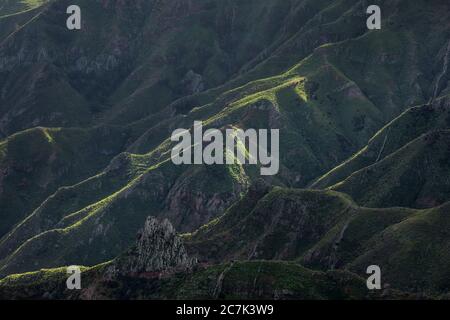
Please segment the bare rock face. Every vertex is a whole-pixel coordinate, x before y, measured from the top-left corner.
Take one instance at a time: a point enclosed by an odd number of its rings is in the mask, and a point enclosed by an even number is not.
[[[160,221],[153,217],[148,217],[143,228],[138,234],[137,241],[135,245],[113,263],[113,268],[109,271],[114,274],[129,275],[154,273],[157,274],[164,274],[189,271],[197,261],[189,257],[181,240],[177,235],[174,228],[167,219]]]

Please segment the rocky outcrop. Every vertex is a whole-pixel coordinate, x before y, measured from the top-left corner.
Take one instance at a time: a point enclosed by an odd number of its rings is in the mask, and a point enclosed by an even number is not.
[[[143,228],[139,231],[136,244],[114,262],[107,272],[109,276],[119,275],[162,274],[169,274],[175,272],[184,272],[188,271],[196,264],[196,260],[189,257],[183,244],[181,239],[177,236],[174,228],[168,220],[159,221],[153,217],[148,217]]]

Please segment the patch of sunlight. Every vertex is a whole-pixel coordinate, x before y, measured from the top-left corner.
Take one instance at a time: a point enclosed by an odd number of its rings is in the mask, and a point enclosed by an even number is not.
[[[50,134],[48,129],[43,129],[44,136],[45,136],[47,140],[50,144],[54,144],[54,140],[52,136]]]

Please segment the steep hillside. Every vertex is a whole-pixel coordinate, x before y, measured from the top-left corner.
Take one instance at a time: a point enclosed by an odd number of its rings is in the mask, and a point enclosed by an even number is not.
[[[370,209],[358,207],[341,194],[325,192],[276,188],[272,191],[267,185],[261,184],[251,188],[247,196],[218,219],[204,226],[194,233],[179,238],[168,221],[158,222],[153,218],[148,218],[134,245],[112,261],[89,268],[82,268],[84,288],[79,291],[68,291],[65,284],[67,277],[66,269],[62,268],[9,276],[0,281],[0,296],[9,299],[125,299],[150,299],[172,298],[209,299],[214,298],[229,299],[356,299],[403,298],[407,299],[444,296],[449,291],[448,274],[448,241],[449,205],[426,210],[400,209]],[[366,276],[365,269],[370,264],[380,265],[384,290],[372,292],[367,290],[364,280],[356,275]],[[327,225],[317,218],[317,212],[326,209],[319,218],[333,218],[344,209],[340,219],[332,221]],[[296,215],[286,207],[299,208]],[[321,270],[306,269],[297,263]]]
[[[260,259],[297,261],[304,265],[314,269],[329,270],[350,270],[364,277],[368,265],[380,265],[385,285],[409,292],[427,292],[432,295],[445,293],[449,291],[448,272],[448,244],[450,237],[447,226],[450,212],[448,204],[433,209],[417,210],[401,208],[372,209],[360,207],[350,201],[345,195],[328,191],[313,191],[276,188],[272,190],[259,187],[251,190],[244,199],[232,207],[222,216],[191,234],[183,236],[189,253],[198,257],[200,262],[213,263],[220,261],[247,260]]]
[[[193,230],[218,214],[238,197],[253,174],[245,168],[238,169],[238,176],[227,169],[218,171],[231,173],[230,184],[219,183],[222,179],[216,170],[199,170],[195,168],[178,168],[166,164],[170,144],[165,140],[174,128],[191,126],[194,120],[203,119],[209,127],[223,127],[233,125],[240,128],[257,127],[280,128],[283,138],[281,142],[281,172],[275,183],[302,186],[333,167],[364,145],[382,124],[387,110],[371,102],[368,97],[377,93],[369,88],[380,89],[362,81],[369,93],[363,93],[358,84],[344,75],[355,71],[352,66],[340,60],[343,51],[355,48],[374,51],[373,57],[382,57],[385,51],[399,57],[403,49],[395,43],[401,40],[410,41],[412,37],[396,30],[399,26],[397,18],[391,27],[381,33],[368,33],[356,38],[320,47],[310,56],[284,73],[274,77],[251,82],[241,87],[217,95],[220,89],[193,97],[194,101],[216,96],[213,102],[190,111],[184,107],[188,102],[178,102],[162,110],[160,114],[188,112],[185,117],[176,116],[156,125],[151,123],[159,118],[156,114],[137,125],[151,128],[129,147],[130,151],[141,153],[151,152],[142,156],[123,154],[117,157],[107,169],[89,179],[67,188],[63,188],[49,198],[1,240],[0,249],[4,270],[13,266],[14,262],[20,260],[23,266],[15,271],[26,271],[37,262],[40,267],[54,266],[68,259],[82,258],[84,264],[102,262],[98,260],[111,258],[126,246],[145,216],[151,212],[171,218],[175,226],[182,231]],[[100,251],[106,254],[89,257],[82,246],[73,253],[66,248],[71,234],[76,244],[88,243],[84,233],[74,232],[84,225],[89,234],[100,234],[94,230],[112,223],[121,234],[119,243],[108,240],[104,232]],[[362,20],[352,2],[344,2],[338,6],[324,9],[323,16],[340,25]],[[371,72],[380,77],[398,77],[399,73],[388,67],[393,64],[400,69],[408,62],[404,58],[379,61],[386,64],[386,69],[378,67]],[[34,261],[35,248],[46,248],[47,240],[56,236],[63,245],[41,256],[41,262]],[[133,216],[137,224],[124,226],[110,217],[119,214],[123,210]],[[136,15],[134,11],[123,11],[127,6],[123,4],[116,7],[107,6],[103,14]],[[218,191],[206,190],[195,180],[205,172]],[[49,10],[50,17],[63,7],[62,1]],[[349,21],[337,13],[346,8],[350,8]],[[292,46],[291,39],[281,45],[278,54]],[[313,15],[310,22],[311,32],[317,32],[315,25],[317,16]],[[25,43],[30,40],[25,31],[17,41]],[[72,41],[90,41],[83,34]],[[161,179],[166,180],[155,195],[154,185],[161,185]],[[190,207],[194,207],[194,214],[186,225],[186,217],[192,213]],[[155,9],[156,3],[152,2],[142,8]],[[85,98],[87,89],[82,86],[78,90]],[[423,21],[431,18],[433,11],[422,17]],[[423,100],[423,93],[416,93],[412,95]],[[34,54],[31,52],[29,66],[33,65]],[[108,77],[107,73],[101,71],[97,77]],[[105,217],[104,224],[94,217]],[[38,23],[47,24],[47,16]],[[147,20],[142,20],[139,28],[146,25]],[[396,41],[387,41],[390,36],[396,37]],[[54,256],[65,257],[60,262]],[[22,258],[27,255],[33,262]],[[98,78],[95,83],[105,83]],[[304,37],[305,29],[298,37]],[[60,233],[67,228],[72,231]],[[50,45],[52,41],[43,41]],[[395,109],[391,101],[389,106]]]
[[[98,118],[122,124],[137,121],[158,111],[176,99],[216,87],[233,78],[241,69],[264,59],[275,49],[311,22],[314,33],[318,13],[323,11],[330,22],[342,23],[336,11],[344,11],[351,7],[351,1],[331,8],[328,1],[299,1],[289,2],[277,0],[261,1],[201,1],[187,2],[175,0],[163,1],[100,1],[82,0],[77,3],[83,11],[83,27],[90,32],[73,32],[65,29],[66,9],[71,1],[59,0],[39,12],[39,16],[25,24],[16,32],[3,41],[0,50],[0,72],[2,76],[1,87],[8,89],[1,102],[2,134],[6,135],[34,126],[88,126]],[[317,44],[308,44],[291,64],[311,53]],[[289,67],[289,62],[274,69],[264,68],[264,75],[273,75]],[[23,81],[28,81],[27,90],[23,89]],[[323,35],[329,34],[331,30],[322,30]],[[64,98],[64,109],[59,105]],[[355,32],[362,32],[363,28],[357,28]],[[38,80],[42,86],[36,86]]]
[[[0,273],[22,272],[48,266],[52,267],[84,261],[88,264],[95,264],[111,259],[129,246],[135,234],[148,215],[166,217],[189,230],[208,221],[217,215],[238,198],[245,182],[227,168],[221,167],[215,168],[201,167],[182,173],[183,169],[165,162],[146,169],[124,187],[113,183],[124,176],[121,172],[122,167],[112,167],[93,181],[86,181],[84,185],[73,188],[64,188],[15,228],[12,232],[2,239],[1,246],[2,260]],[[104,184],[106,188],[119,188],[110,195],[103,195],[101,189]],[[221,184],[212,185],[210,181],[222,177]],[[83,191],[83,199],[76,196],[81,187]],[[99,201],[86,206],[85,202],[90,200]],[[52,247],[49,251],[48,244],[52,242]],[[53,208],[61,208],[56,213]],[[112,180],[113,184],[109,185],[108,180]],[[135,160],[130,157],[127,161]]]
[[[336,226],[341,224],[351,218],[357,208],[352,201],[341,194],[332,192],[275,188],[271,191],[269,187],[262,187],[257,185],[252,187],[246,197],[228,210],[224,215],[193,233],[185,236],[186,244],[189,250],[197,253],[201,260],[217,262],[238,259],[259,259],[292,260],[314,245]]]
[[[31,248],[44,246],[50,234],[59,234],[60,229],[87,223],[86,217],[124,214],[119,210],[124,210],[135,217],[137,225],[142,224],[142,219],[151,213],[168,217],[180,231],[192,231],[216,216],[234,201],[256,175],[254,168],[237,166],[228,168],[175,166],[170,163],[169,155],[172,144],[166,140],[153,151],[144,155],[122,154],[102,173],[70,188],[61,189],[47,200],[31,215],[0,242],[0,257],[4,258],[20,248],[15,254],[18,259],[10,257],[1,263],[10,265],[19,260],[31,267],[22,254],[27,254],[32,260]],[[308,61],[293,71],[237,89],[237,96],[224,108],[222,98],[218,98],[214,104],[193,110],[186,117],[178,118],[179,127],[191,127],[194,120],[205,118],[205,128],[225,128],[231,125],[237,128],[280,128],[281,140],[281,170],[274,183],[302,186],[346,157],[372,135],[380,121],[376,109],[363,98],[361,104],[354,104],[355,113],[367,114],[367,128],[358,129],[360,136],[354,136],[355,129],[349,129],[348,119],[337,119],[334,125],[325,121],[319,103],[310,102],[309,82],[297,75],[304,69],[305,74],[316,61]],[[104,248],[105,256],[93,255],[94,260],[86,257],[85,264],[102,262],[97,259],[110,259],[128,243],[117,244],[113,251],[104,233],[101,242],[108,243],[108,249]],[[50,257],[66,257],[66,244],[50,254],[40,262],[32,261],[43,267],[57,266],[58,261]],[[55,212],[55,203],[62,198],[66,199],[69,193],[76,196],[77,205],[66,202]],[[124,226],[118,221],[115,228],[129,230],[129,234],[122,231],[121,239],[128,239],[137,231],[130,225]],[[345,79],[338,77],[329,83],[328,88],[340,87]],[[94,234],[100,222],[93,219],[88,232]],[[83,243],[85,233],[77,234],[75,244]],[[344,103],[350,104],[353,98],[344,96],[339,98]],[[84,248],[79,247],[75,257],[86,256],[83,252]],[[317,90],[316,95],[319,99],[329,91]],[[157,193],[148,187],[161,184]],[[111,169],[117,167],[114,171],[119,173],[119,180]],[[329,148],[329,152],[323,153],[321,148]],[[104,220],[107,225],[112,224],[111,220]],[[17,269],[16,271],[28,271],[31,269]],[[296,157],[302,157],[302,161],[296,161]],[[95,194],[91,190],[91,186],[95,186]],[[22,247],[27,239],[32,240]],[[313,137],[313,131],[320,134]],[[51,261],[52,265],[46,265],[47,261]],[[300,121],[291,121],[297,117]],[[132,172],[128,176],[123,172]],[[217,113],[210,112],[217,108]],[[189,207],[195,208],[193,213]],[[319,72],[318,76],[325,76]],[[137,148],[136,144],[130,148]]]
[[[261,50],[261,59],[309,23],[312,33],[327,35],[333,28],[319,29],[317,13],[336,24],[347,24],[338,14],[352,6],[350,1],[331,8],[326,1],[304,1],[287,4],[283,1],[250,1],[244,4],[232,2],[187,4],[177,1],[147,1],[132,6],[127,2],[108,3],[97,1],[81,2],[80,6],[89,10],[83,16],[84,26],[97,31],[72,33],[64,29],[65,8],[68,2],[57,1],[26,22],[17,32],[8,35],[0,49],[3,96],[0,105],[2,116],[2,130],[5,135],[36,125],[59,126],[89,126],[100,121],[118,123],[124,127],[116,129],[129,136],[125,143],[117,143],[118,150],[148,155],[130,157],[142,161],[131,161],[127,164],[130,174],[122,173],[120,178],[105,179],[105,174],[99,171],[84,182],[86,174],[72,170],[78,176],[73,180],[61,178],[48,188],[29,187],[22,190],[29,200],[25,205],[18,201],[8,202],[3,233],[12,231],[2,243],[13,238],[21,239],[7,249],[8,253],[14,251],[26,240],[56,227],[61,218],[105,202],[103,198],[115,199],[115,193],[126,188],[147,169],[166,160],[159,155],[169,149],[165,141],[176,127],[190,127],[195,119],[211,120],[211,125],[278,126],[276,109],[281,105],[285,122],[296,116],[295,106],[303,104],[303,84],[295,74],[278,77],[277,81],[265,80],[248,85],[237,92],[230,90],[231,86],[195,96],[205,107],[195,110],[185,119],[180,113],[188,113],[192,106],[182,107],[184,99],[169,105],[174,99],[202,91],[226,81]],[[287,171],[284,175],[297,184],[304,184],[318,173],[329,169],[348,155],[348,150],[355,150],[382,124],[375,112],[369,110],[374,122],[363,132],[366,136],[347,143],[338,135],[331,139],[342,141],[337,146],[338,156],[324,155],[323,165],[316,162],[315,141],[307,141],[315,123],[322,122],[319,114],[306,133],[289,132],[297,126],[286,122],[287,146],[301,134],[300,145],[309,155],[303,163],[291,162],[287,166],[301,166],[300,170],[311,173],[293,176]],[[194,180],[180,177],[183,186],[176,187],[173,192],[186,195],[171,200],[171,215],[178,221],[184,221],[173,208],[183,208],[187,201],[193,206],[199,196],[206,207],[218,201],[209,199],[201,189],[197,195],[190,191],[194,189],[185,182]],[[233,195],[229,199],[219,200],[219,208],[209,209],[205,218],[196,219],[183,228],[193,230],[222,209],[234,200],[239,190],[233,187],[225,192]],[[9,199],[8,189],[18,190],[13,182],[17,173],[8,168],[12,165],[5,162],[3,171],[7,173],[1,199]],[[46,176],[53,168],[45,160],[32,167],[36,176]],[[17,230],[22,230],[45,208],[49,208],[38,223],[16,237]],[[308,43],[298,55],[299,59],[311,53],[317,43]],[[263,68],[266,76],[289,67],[289,62],[275,68]],[[80,158],[87,159],[94,156],[86,148],[76,148]],[[211,41],[198,40],[189,42],[181,41],[187,37],[194,38],[203,32]],[[266,115],[260,120],[252,118],[260,107],[266,108]],[[94,135],[86,140],[86,144],[104,143]],[[16,159],[9,149],[4,148],[4,159]],[[118,152],[109,152],[102,158],[111,160]],[[17,148],[26,149],[29,141],[22,140]],[[62,196],[65,200],[57,208],[52,204]],[[185,57],[183,52],[197,52],[201,55]],[[246,113],[247,120],[241,124],[235,122]],[[213,70],[205,69],[205,59],[211,59],[210,66]],[[225,106],[233,104],[237,107],[221,113]],[[141,217],[146,215],[143,205],[138,210]],[[11,230],[25,215],[30,217]],[[285,156],[287,162],[296,155],[291,153]],[[13,25],[11,17],[1,23]],[[129,154],[123,154],[117,159],[129,159]],[[198,169],[187,169],[192,172],[186,176],[193,176]],[[343,80],[338,78],[334,86],[339,86]],[[252,99],[244,100],[249,94],[256,94]],[[222,176],[210,177],[220,182]],[[253,10],[242,10],[242,5],[247,6]],[[68,193],[75,203],[66,200]],[[320,41],[325,42],[330,37],[324,36]],[[191,86],[200,80],[195,89]],[[118,28],[124,24],[130,28]],[[142,193],[136,196],[146,199]],[[183,26],[184,34],[178,32]],[[120,161],[114,160],[112,167]]]
[[[447,204],[437,208],[423,211],[396,225],[391,226],[368,241],[364,246],[363,253],[348,265],[347,269],[355,271],[363,270],[368,262],[377,261],[384,270],[386,282],[390,283],[407,291],[416,291],[445,292],[450,291],[450,275],[447,267],[450,262],[449,250],[450,246],[449,236],[450,216],[450,205]]]
[[[376,163],[402,148],[403,146],[429,131],[446,129],[450,128],[450,96],[446,96],[437,99],[434,103],[410,108],[389,123],[384,127],[371,139],[366,146],[346,161],[318,179],[309,186],[312,188],[327,188],[343,180],[353,173],[363,168]]]
[[[110,158],[121,151],[128,137],[126,131],[113,127],[85,129],[54,128],[56,129],[40,128],[29,129],[13,135],[4,140],[0,146],[0,165],[2,169],[0,176],[0,209],[2,222],[0,228],[0,238],[16,224],[24,219],[26,215],[40,204],[51,194],[61,187],[73,184],[96,173],[109,163]]]
[[[319,272],[310,270],[292,262],[266,261],[233,262],[211,266],[196,265],[194,260],[189,259],[181,241],[175,234],[173,229],[167,221],[159,223],[149,218],[139,234],[136,244],[125,253],[110,262],[90,268],[81,268],[83,290],[68,291],[66,285],[66,268],[53,269],[18,275],[9,276],[0,281],[0,298],[5,299],[170,299],[339,299],[376,299],[382,296],[392,298],[410,298],[415,296],[391,290],[384,291],[382,295],[378,293],[370,293],[366,288],[363,280],[350,272],[340,271]]]
[[[380,299],[378,295],[367,293],[364,280],[351,273],[335,271],[325,272],[312,271],[294,263],[276,261],[251,261],[207,267],[188,274],[179,274],[163,278],[153,277],[147,275],[137,276],[124,276],[118,279],[107,279],[103,277],[104,269],[109,265],[83,269],[83,274],[87,283],[93,284],[87,288],[76,292],[67,290],[65,284],[67,276],[66,268],[43,270],[28,274],[10,276],[0,281],[0,298],[9,300],[16,299],[145,299],[259,299],[275,299],[316,300],[337,299],[341,300],[358,299]],[[415,296],[394,292],[385,294],[384,298],[399,299],[413,298]],[[218,283],[222,284],[219,292],[217,288]],[[221,278],[225,271],[227,276]]]
[[[149,215],[170,220],[176,231],[183,234],[187,251],[209,265],[198,271],[167,280],[168,292],[161,292],[162,280],[143,280],[139,285],[155,287],[155,297],[218,297],[211,289],[225,269],[235,275],[229,287],[223,286],[223,297],[274,297],[287,290],[286,298],[355,297],[345,291],[329,292],[324,288],[347,279],[359,289],[360,279],[347,270],[363,276],[365,264],[381,264],[390,285],[403,290],[443,295],[448,292],[447,272],[441,265],[431,268],[432,261],[447,263],[448,235],[439,225],[445,226],[450,198],[450,116],[449,111],[450,7],[447,0],[376,1],[383,9],[383,29],[369,31],[366,26],[366,1],[351,0],[189,0],[77,0],[82,10],[82,30],[70,31],[65,27],[67,0],[43,1],[5,1],[0,5],[0,215],[0,276],[74,264],[90,267],[113,260],[127,250]],[[193,122],[202,120],[205,129],[280,129],[280,172],[260,182],[259,166],[237,164],[224,166],[174,165],[170,159],[172,131],[183,127],[192,131]],[[18,284],[29,276],[38,278],[39,286],[60,276],[61,269],[17,277]],[[265,272],[261,291],[236,289],[248,286],[259,264]],[[426,274],[410,273],[417,281],[409,285],[408,269],[421,257],[427,257]],[[141,280],[119,279],[116,292],[107,292],[113,297],[122,297],[126,283]],[[288,272],[303,285],[292,288],[282,279]],[[270,271],[276,275],[277,291],[270,290]],[[233,259],[274,261],[227,264]],[[104,265],[88,269],[95,279]],[[10,288],[16,277],[9,277],[0,286]],[[329,269],[340,269],[336,278],[330,279]],[[302,296],[300,288],[311,286],[315,289]],[[296,265],[294,261],[322,271],[314,271]],[[192,286],[205,285],[199,292],[192,292]]]
[[[448,173],[450,168],[450,129],[441,131],[432,131],[417,138],[400,149],[396,152],[377,163],[355,172],[342,182],[335,185],[331,189],[350,194],[355,201],[363,205],[373,207],[383,207],[398,206],[424,208],[433,207],[447,202],[450,198],[450,189]]]
[[[409,109],[382,129],[369,141],[368,145],[346,161],[317,180],[309,187],[322,189],[329,188],[348,193],[361,205],[378,207],[383,206],[432,207],[448,201],[448,182],[446,178],[448,158],[447,149],[446,132],[450,127],[450,101],[448,95],[436,100],[433,104],[416,107]],[[432,132],[443,130],[441,135]],[[408,182],[401,179],[409,179]]]

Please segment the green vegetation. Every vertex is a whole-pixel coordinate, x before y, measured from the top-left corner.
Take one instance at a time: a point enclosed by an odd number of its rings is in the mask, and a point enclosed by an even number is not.
[[[49,2],[51,0],[4,0],[0,6],[0,18],[2,18],[11,15],[17,14],[21,14],[25,12],[39,7]]]
[[[213,297],[224,299],[296,299],[300,300],[321,299],[363,299],[369,297],[364,281],[360,278],[353,274],[344,272],[336,273],[331,272],[327,273],[312,271],[294,263],[278,261],[251,261],[247,262],[237,262],[231,265],[222,265],[215,267],[210,267],[189,277],[176,289],[175,296],[186,299],[207,299]],[[224,274],[220,291],[216,290],[217,279],[220,274]]]
[[[450,168],[450,164],[448,160],[450,156],[450,130],[430,132],[416,139],[381,161],[353,173],[346,179],[330,188],[349,194],[360,204],[372,207],[384,207],[398,206],[422,208],[428,208],[440,205],[448,201],[450,194],[450,188],[446,174]]]
[[[386,282],[394,288],[414,293],[445,294],[449,292],[447,215],[450,197],[449,164],[450,155],[449,62],[450,12],[445,1],[378,1],[383,8],[383,28],[379,31],[367,31],[362,5],[356,0],[284,0],[132,1],[102,1],[80,0],[86,32],[70,32],[63,23],[69,0],[4,0],[0,7],[0,277],[25,272],[22,276],[9,276],[0,282],[0,296],[15,293],[17,298],[39,297],[43,288],[52,298],[122,298],[132,289],[129,298],[217,297],[228,298],[367,298],[358,275],[365,275],[364,266],[378,263],[388,274]],[[174,166],[170,160],[171,134],[176,128],[191,128],[194,121],[203,121],[205,128],[280,129],[280,173],[262,182],[255,166]],[[137,232],[149,215],[169,219],[184,240],[187,248],[205,264],[191,274],[179,274],[158,280],[130,276],[110,282],[97,279],[105,266],[99,264],[113,259],[131,246]],[[101,283],[96,296],[67,295],[60,286],[63,269],[51,269],[72,264],[95,266],[85,272]],[[219,275],[227,271],[219,296],[215,290]],[[30,292],[22,282],[32,279],[33,288]]]
[[[148,277],[121,277],[108,280],[102,277],[109,264],[97,266],[93,268],[82,268],[83,278],[87,286],[80,291],[70,291],[65,288],[66,275],[65,268],[38,271],[33,273],[10,276],[0,281],[0,298],[13,299],[33,298],[40,299],[90,299],[94,298],[111,299],[163,299],[167,298],[194,299],[211,299],[215,298],[226,299],[337,299],[341,300],[377,298],[377,294],[372,294],[367,291],[364,280],[349,272],[340,271],[332,272],[320,272],[311,270],[294,263],[278,261],[252,261],[221,265],[199,269],[189,274],[173,274],[162,278]],[[393,298],[407,297],[397,292],[389,292],[386,296]]]

